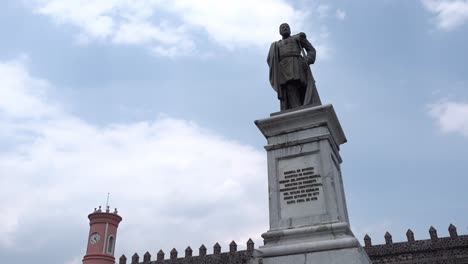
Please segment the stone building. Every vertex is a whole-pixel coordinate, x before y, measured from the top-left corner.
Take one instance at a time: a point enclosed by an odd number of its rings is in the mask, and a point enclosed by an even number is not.
[[[385,244],[381,245],[372,245],[370,237],[366,235],[364,239],[364,247],[372,262],[377,264],[384,263],[400,263],[405,264],[416,263],[420,264],[425,263],[468,263],[468,235],[464,235],[458,236],[456,227],[451,224],[448,229],[449,233],[449,237],[438,237],[436,229],[430,226],[429,233],[430,239],[419,240],[415,240],[414,233],[409,228],[406,233],[407,241],[393,243],[391,234],[387,232],[385,235]]]
[[[364,248],[372,262],[376,264],[384,263],[391,264],[463,264],[468,263],[468,235],[458,235],[455,226],[450,225],[448,229],[450,237],[438,237],[437,232],[432,226],[429,230],[430,239],[415,240],[413,232],[409,229],[406,234],[408,240],[404,242],[393,242],[391,234],[387,232],[385,235],[385,244],[379,245],[372,245],[371,239],[367,234],[364,238]],[[250,262],[255,259],[255,248],[252,240],[246,241],[246,250],[237,251],[237,244],[233,241],[230,243],[228,252],[222,252],[221,247],[217,242],[214,246],[211,254],[207,254],[207,248],[201,244],[197,255],[195,256],[191,247],[186,248],[183,256],[180,256],[175,248],[171,250],[168,259],[162,249],[156,254],[156,258],[152,257],[151,253],[147,252],[140,257],[136,252],[129,259],[123,254],[118,261],[119,264],[245,264]]]

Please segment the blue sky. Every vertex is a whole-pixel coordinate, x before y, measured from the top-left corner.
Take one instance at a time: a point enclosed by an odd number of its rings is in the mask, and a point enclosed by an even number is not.
[[[468,51],[468,1],[429,0],[411,1],[382,0],[342,1],[283,0],[233,1],[148,0],[136,1],[112,0],[100,1],[8,0],[1,3],[0,15],[0,135],[0,257],[4,262],[80,263],[85,250],[88,231],[87,216],[97,205],[104,204],[107,192],[111,192],[111,205],[118,208],[124,219],[118,233],[116,255],[148,252],[154,255],[161,248],[167,253],[175,246],[180,253],[189,245],[196,250],[202,242],[209,248],[218,241],[225,250],[232,239],[243,246],[249,237],[261,244],[260,235],[268,229],[267,188],[265,140],[252,122],[279,110],[279,105],[269,84],[266,57],[270,43],[279,38],[277,29],[281,22],[290,22],[293,33],[304,31],[318,51],[316,64],[311,67],[323,102],[333,104],[349,141],[342,146],[343,176],[352,228],[359,238],[368,233],[375,243],[382,243],[385,231],[392,232],[395,241],[404,241],[407,228],[414,230],[416,239],[428,238],[429,225],[438,228],[440,236],[446,236],[448,225],[452,222],[462,234],[468,233],[467,215],[468,125]]]

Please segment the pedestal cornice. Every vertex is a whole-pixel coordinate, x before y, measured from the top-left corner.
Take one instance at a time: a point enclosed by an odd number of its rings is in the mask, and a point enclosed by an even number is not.
[[[285,134],[289,134],[295,132],[325,125],[328,127],[329,131],[337,145],[338,146],[347,142],[346,137],[332,105],[325,105],[305,108],[294,111],[276,114],[268,118],[256,120],[255,123],[260,130],[267,139]]]

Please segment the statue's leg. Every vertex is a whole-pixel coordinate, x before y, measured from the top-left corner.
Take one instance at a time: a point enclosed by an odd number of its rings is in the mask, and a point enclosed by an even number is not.
[[[288,108],[288,100],[287,87],[283,85],[278,89],[282,89],[282,98],[280,100],[280,109],[281,111],[289,109]]]
[[[288,109],[296,108],[302,106],[303,104],[303,99],[301,100],[301,90],[299,85],[295,82],[291,82],[287,84],[287,87]]]

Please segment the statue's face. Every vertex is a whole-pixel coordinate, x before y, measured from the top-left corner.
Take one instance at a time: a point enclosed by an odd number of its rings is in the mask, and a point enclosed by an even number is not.
[[[290,36],[291,33],[289,25],[287,23],[283,23],[282,25],[281,23],[279,30],[280,34],[284,37],[286,37]]]

